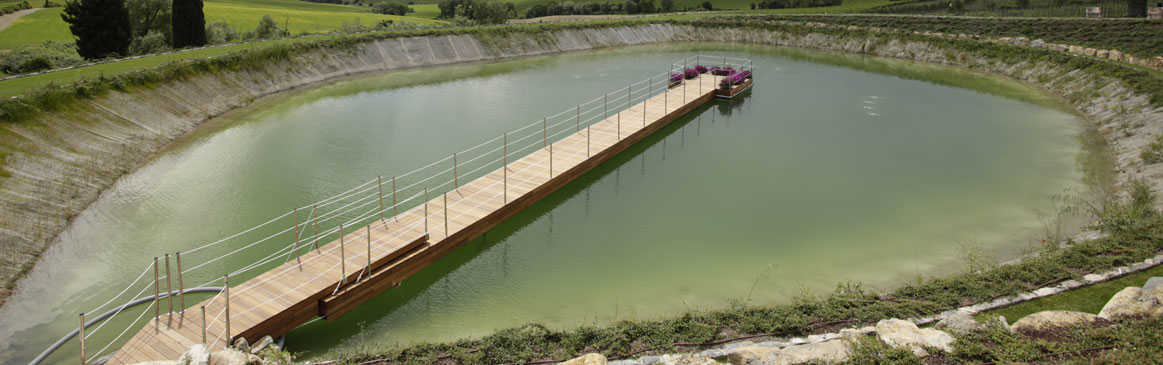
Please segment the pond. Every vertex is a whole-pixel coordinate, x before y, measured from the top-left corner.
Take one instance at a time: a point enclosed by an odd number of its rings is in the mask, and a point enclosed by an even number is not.
[[[0,311],[0,362],[21,364],[77,325],[77,313],[114,296],[160,253],[190,249],[376,177],[401,173],[665,69],[671,61],[697,53],[752,58],[758,81],[750,94],[736,101],[716,101],[679,120],[391,290],[337,320],[312,322],[287,335],[288,348],[310,359],[326,359],[336,351],[477,336],[535,321],[557,328],[677,315],[683,311],[723,308],[734,303],[775,304],[803,295],[823,295],[847,280],[878,288],[963,270],[969,260],[1004,260],[1029,252],[1041,237],[1072,228],[1057,213],[1066,199],[1087,191],[1080,156],[1087,152],[1084,121],[1049,96],[1009,80],[939,66],[781,48],[718,44],[638,47],[371,75],[272,97],[208,123],[120,181],[75,220]],[[49,363],[76,363],[77,347],[73,342],[49,359]],[[136,312],[100,331],[110,339]],[[190,282],[213,281],[221,272],[206,272],[186,278]],[[230,257],[234,268],[263,255]],[[206,296],[190,295],[188,305]]]

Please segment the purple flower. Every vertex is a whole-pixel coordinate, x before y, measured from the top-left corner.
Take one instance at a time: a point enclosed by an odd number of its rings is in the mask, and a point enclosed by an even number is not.
[[[690,68],[686,68],[684,71],[685,78],[688,79],[692,79],[698,77],[699,73],[694,69]]]
[[[695,69],[699,74],[702,74],[708,72],[708,68],[702,65],[697,65],[696,64]]]
[[[670,79],[671,83],[681,82],[683,79],[683,75],[678,73],[675,73],[671,74]]]

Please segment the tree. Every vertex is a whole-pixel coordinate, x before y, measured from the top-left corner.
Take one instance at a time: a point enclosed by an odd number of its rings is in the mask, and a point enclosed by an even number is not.
[[[700,5],[706,10],[713,10],[713,6],[711,2],[709,1],[705,1]]]
[[[203,11],[203,0],[173,0],[172,11],[172,35],[174,48],[180,48],[205,45],[207,41],[205,29],[205,19]]]
[[[676,9],[675,8],[674,0],[661,0],[661,2],[660,7],[663,12],[672,12]]]
[[[1128,17],[1137,17],[1139,18],[1147,16],[1147,0],[1127,0],[1128,10]]]
[[[151,30],[167,36],[171,36],[171,16],[172,4],[171,0],[128,0],[126,4],[130,15],[131,29],[135,38],[145,37]]]
[[[73,0],[66,3],[65,8],[61,16],[64,21],[69,24],[69,28],[76,39],[76,45],[78,54],[88,59],[95,59],[128,54],[128,48],[132,39],[132,35],[128,11],[124,0]]]
[[[389,1],[383,1],[375,2],[372,7],[373,12],[381,14],[389,14],[403,16],[410,12],[414,11],[412,8],[402,3],[388,0]]]

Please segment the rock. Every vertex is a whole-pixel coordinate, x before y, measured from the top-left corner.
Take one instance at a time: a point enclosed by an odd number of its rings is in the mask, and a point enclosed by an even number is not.
[[[678,365],[718,365],[718,362],[708,357],[696,355],[683,355],[673,361],[667,363],[669,364]]]
[[[565,361],[560,363],[562,365],[607,365],[607,359],[604,355],[597,353],[590,353],[579,357]]]
[[[197,344],[196,345],[189,347],[185,353],[179,358],[178,363],[181,365],[209,365],[210,359],[210,352],[203,344]]]
[[[948,352],[952,350],[951,345],[955,340],[953,336],[943,331],[928,328],[921,329],[911,322],[894,318],[879,321],[876,326],[877,337],[883,342],[891,346],[899,348],[909,348],[919,356],[926,356],[927,354],[923,347],[932,347]]]
[[[1093,283],[1101,281],[1105,279],[1105,277],[1101,275],[1095,274],[1088,274],[1083,277],[1084,281],[1088,283]]]
[[[736,365],[757,364],[773,364],[778,354],[781,350],[779,348],[755,346],[748,346],[733,349],[729,352],[727,357],[729,362]]]
[[[234,342],[232,347],[239,351],[245,352],[249,352],[250,348],[248,341],[243,337],[238,337]]]
[[[1014,330],[1010,324],[1008,322],[1007,318],[1004,316],[998,316],[996,319],[998,325],[1000,325],[1002,329],[1003,328],[1011,332],[1014,332]]]
[[[1127,287],[1117,293],[1107,302],[1097,316],[1109,320],[1119,317],[1126,316],[1159,315],[1163,313],[1163,306],[1161,306],[1153,299],[1146,301],[1140,301],[1142,289],[1135,287]]]
[[[268,347],[274,345],[274,341],[271,336],[267,335],[268,336],[264,336],[253,345],[250,350],[250,353],[255,354],[259,353]]]
[[[1087,56],[1095,56],[1095,55],[1097,52],[1098,51],[1094,48],[1086,48],[1083,50],[1083,54]]]
[[[1090,323],[1102,320],[1102,318],[1093,314],[1072,311],[1054,310],[1048,310],[1031,314],[1015,322],[1011,327],[1015,330],[1032,330],[1045,329],[1057,327],[1069,326],[1082,323]]]
[[[1044,48],[1046,44],[1044,40],[1040,39],[1034,39],[1030,44],[1031,47],[1038,48]]]
[[[151,361],[147,362],[142,362],[134,364],[135,365],[177,365],[179,361]]]
[[[259,365],[263,363],[263,359],[260,357],[254,354],[247,354],[247,364],[252,365]]]
[[[775,364],[829,363],[836,363],[845,362],[849,359],[850,351],[849,346],[845,341],[839,340],[831,340],[812,344],[792,346],[784,348],[777,354]]]
[[[936,324],[936,327],[955,333],[963,334],[977,331],[981,329],[982,325],[975,320],[971,315],[963,311],[954,311],[954,312],[943,318]]]
[[[646,356],[639,359],[639,362],[644,365],[649,365],[659,363],[662,361],[660,357],[656,356]]]
[[[1121,51],[1115,50],[1110,50],[1109,56],[1108,58],[1115,61],[1122,61],[1122,57],[1123,55]]]
[[[1163,277],[1152,277],[1143,285],[1139,299],[1141,301],[1149,301],[1154,300],[1155,304],[1163,304]]]
[[[247,354],[236,350],[228,349],[226,350],[218,351],[211,354],[210,359],[210,365],[246,365],[249,360]]]
[[[1096,51],[1095,56],[1099,58],[1108,58],[1109,56],[1109,51],[1104,49],[1101,49]]]

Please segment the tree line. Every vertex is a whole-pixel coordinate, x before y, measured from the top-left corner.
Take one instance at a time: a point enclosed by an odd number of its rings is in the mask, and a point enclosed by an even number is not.
[[[762,0],[751,4],[751,9],[773,9],[796,8],[822,7],[827,6],[837,6],[842,4],[843,0]]]
[[[673,0],[661,0],[657,6],[653,0],[627,0],[622,2],[611,1],[599,2],[587,2],[577,3],[570,1],[559,2],[555,1],[534,5],[527,10],[524,16],[526,18],[532,18],[557,15],[583,15],[606,14],[640,14],[672,12],[682,10],[714,10],[711,1],[704,1],[697,7],[691,7],[684,9],[679,9]]]
[[[124,0],[67,0],[61,16],[76,39],[77,54],[87,59],[96,59],[129,55],[131,46],[135,42],[168,42],[174,48],[196,47],[207,44],[207,37],[202,0],[136,0],[128,2]]]

